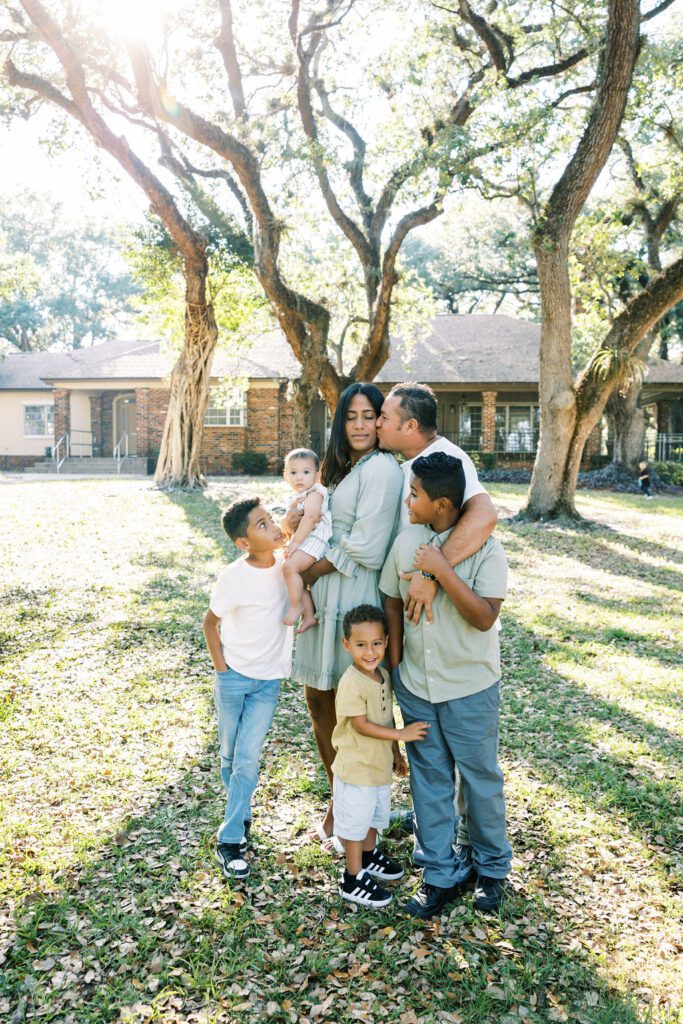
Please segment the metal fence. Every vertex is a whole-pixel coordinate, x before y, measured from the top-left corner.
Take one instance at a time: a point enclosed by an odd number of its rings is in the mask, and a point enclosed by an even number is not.
[[[683,433],[659,433],[646,438],[644,445],[644,449],[646,457],[655,461],[666,461],[683,462]]]
[[[507,455],[519,458],[535,458],[539,437],[539,432],[522,428],[508,431],[498,428],[495,432],[493,452],[498,455]],[[483,452],[482,432],[446,432],[442,435],[467,452]]]

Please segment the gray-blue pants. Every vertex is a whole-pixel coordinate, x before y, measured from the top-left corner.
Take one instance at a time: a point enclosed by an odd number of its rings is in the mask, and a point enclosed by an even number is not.
[[[415,695],[402,684],[398,671],[394,670],[392,677],[395,693],[405,722],[428,721],[431,727],[423,740],[406,744],[410,768],[410,785],[415,815],[417,839],[422,852],[421,861],[424,867],[424,880],[431,885],[449,887],[462,881],[453,852],[453,840],[456,816],[454,805],[454,766],[459,770],[474,864],[478,875],[504,879],[510,871],[511,849],[506,837],[506,822],[502,772],[497,763],[499,706],[499,683],[472,695],[433,704]]]

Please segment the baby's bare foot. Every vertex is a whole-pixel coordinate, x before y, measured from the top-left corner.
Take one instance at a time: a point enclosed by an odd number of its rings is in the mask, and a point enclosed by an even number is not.
[[[283,620],[283,623],[288,626],[293,626],[298,620],[304,612],[304,605],[302,601],[299,605],[291,605]]]
[[[318,625],[318,621],[314,614],[304,614],[297,630],[296,629],[297,634],[301,634],[313,627]]]

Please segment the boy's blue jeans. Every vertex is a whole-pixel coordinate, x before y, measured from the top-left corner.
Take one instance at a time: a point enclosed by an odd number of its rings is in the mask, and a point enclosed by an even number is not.
[[[454,803],[455,786],[454,765],[459,769],[474,867],[479,875],[503,879],[510,871],[511,849],[506,837],[506,819],[502,772],[497,763],[499,706],[499,683],[472,695],[433,704],[415,695],[402,684],[398,670],[393,670],[392,677],[394,691],[405,722],[428,721],[430,727],[424,739],[406,744],[410,768],[410,785],[425,882],[446,889],[464,880],[461,875],[463,869],[454,858],[453,841],[456,818]]]
[[[244,835],[244,821],[251,818],[251,799],[257,784],[261,751],[276,709],[281,679],[259,680],[244,676],[232,669],[216,673],[214,700],[217,714],[221,761],[221,775],[227,798],[224,820],[218,832],[218,843],[238,844]]]

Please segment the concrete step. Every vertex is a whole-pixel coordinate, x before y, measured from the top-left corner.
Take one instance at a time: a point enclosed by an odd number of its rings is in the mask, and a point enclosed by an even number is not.
[[[69,458],[64,461],[60,469],[60,474],[91,476],[108,476],[117,475],[117,460],[113,458],[85,457],[81,458]],[[130,457],[121,463],[120,474],[126,475],[147,476],[147,458]],[[56,475],[57,473],[54,463],[46,460],[26,469],[26,472],[50,475]]]

